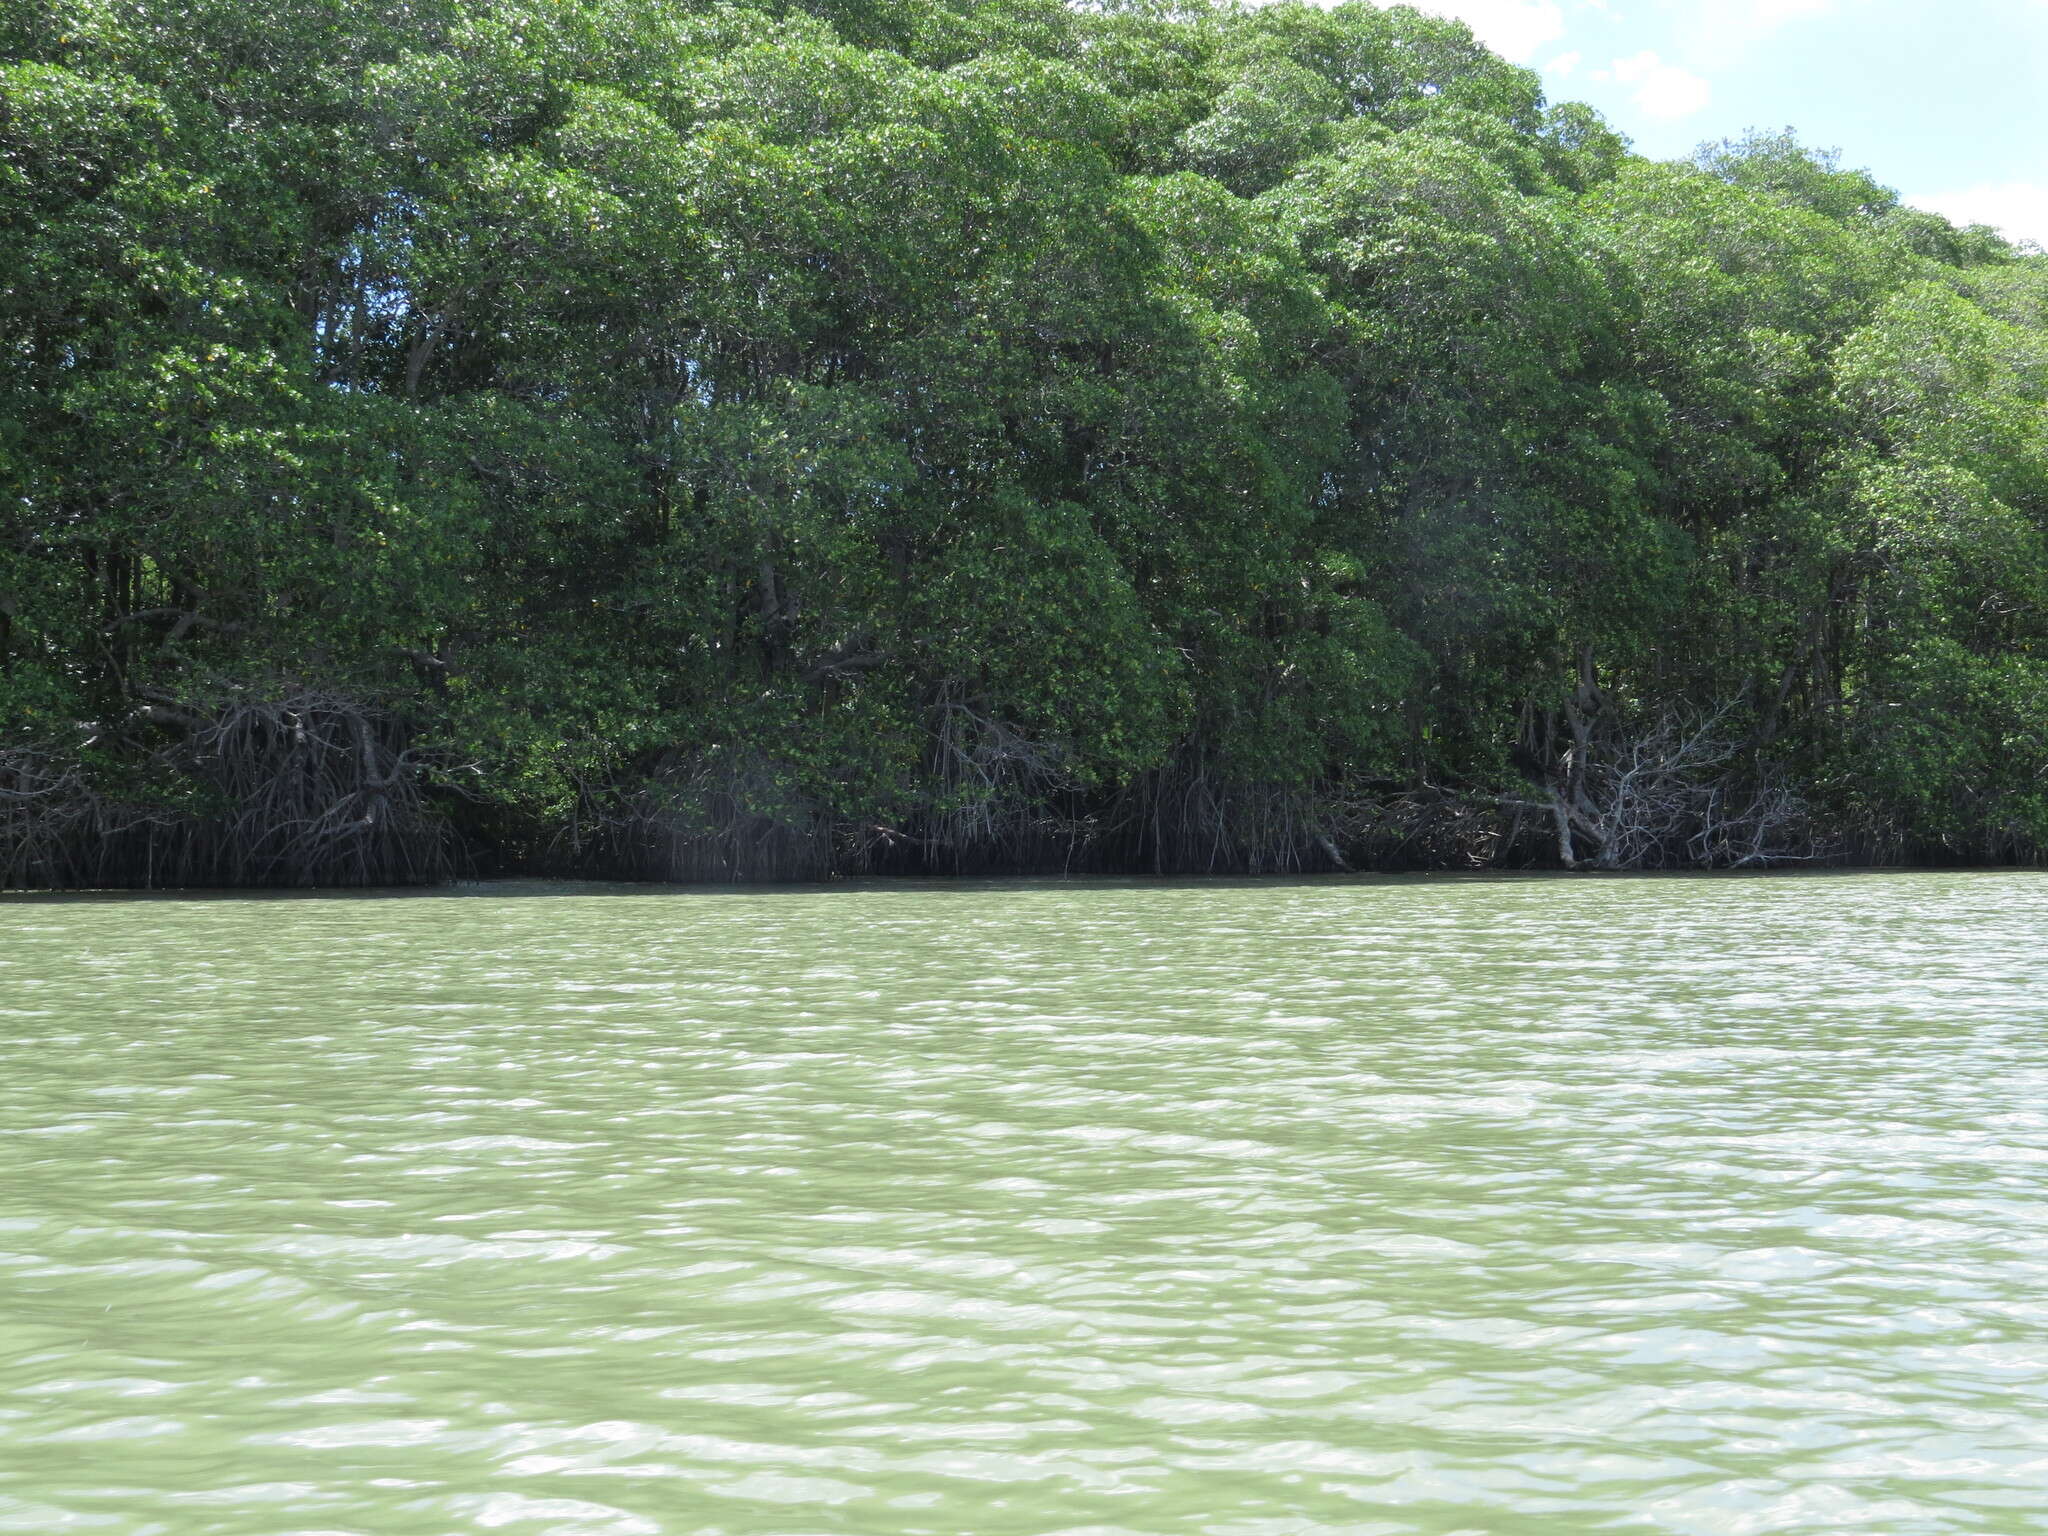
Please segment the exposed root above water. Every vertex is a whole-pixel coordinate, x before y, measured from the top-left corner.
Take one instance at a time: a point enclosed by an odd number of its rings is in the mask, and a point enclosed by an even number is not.
[[[1779,769],[1758,757],[1734,727],[1739,700],[1704,711],[1671,706],[1645,718],[1628,718],[1601,695],[1588,677],[1562,711],[1570,736],[1544,773],[1543,799],[1509,798],[1508,807],[1548,822],[1555,841],[1555,860],[1561,867],[1610,870],[1751,868],[1805,861],[1822,855],[1808,806]]]
[[[447,877],[453,868],[448,838],[426,803],[420,765],[405,747],[403,729],[389,717],[337,694],[295,690],[269,698],[237,693],[200,703],[163,698],[148,700],[117,728],[144,768],[138,774],[131,760],[123,782],[148,784],[153,795],[117,797],[97,787],[84,759],[65,760],[49,749],[0,750],[0,884],[22,887],[366,886],[426,883]]]

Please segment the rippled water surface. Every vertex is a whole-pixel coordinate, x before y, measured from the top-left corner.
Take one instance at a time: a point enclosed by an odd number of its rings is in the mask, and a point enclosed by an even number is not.
[[[1739,879],[1345,881],[1295,884],[870,886],[754,894],[505,888],[422,896],[0,901],[0,1530],[166,1536],[439,1533],[1346,1536],[2048,1531],[2048,880],[2029,875],[1920,874]]]

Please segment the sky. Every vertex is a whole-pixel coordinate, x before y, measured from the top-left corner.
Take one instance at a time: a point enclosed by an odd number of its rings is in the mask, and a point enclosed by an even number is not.
[[[1791,127],[1808,146],[1841,150],[1844,166],[1867,169],[1909,203],[2048,246],[2048,0],[1726,0],[1698,5],[1675,0],[1416,0],[1418,9],[1455,16],[1506,58],[1540,71],[1550,99],[1589,101],[1644,154],[1661,159],[1687,155],[1702,142]]]

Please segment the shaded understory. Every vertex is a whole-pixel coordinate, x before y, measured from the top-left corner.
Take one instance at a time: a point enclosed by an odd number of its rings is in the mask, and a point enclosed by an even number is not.
[[[1527,779],[1510,790],[1387,783],[1326,790],[1220,781],[1198,759],[1177,761],[1122,785],[1090,790],[1068,783],[1016,743],[961,760],[939,742],[923,785],[897,805],[858,814],[780,791],[775,764],[756,759],[736,768],[661,762],[636,780],[592,788],[553,813],[515,812],[409,744],[403,725],[335,696],[307,693],[200,715],[156,705],[139,718],[158,740],[142,774],[155,798],[115,794],[97,784],[88,758],[18,751],[0,755],[0,888],[353,887],[429,884],[465,876],[532,875],[681,882],[787,882],[861,875],[1125,874],[1242,875],[1477,868],[1716,869],[1915,862],[1939,864],[2032,862],[2038,853],[2017,837],[1966,846],[1919,840],[1871,823],[1830,825],[1780,769],[1725,733],[1725,713],[1631,725],[1602,717],[1597,698],[1565,711],[1572,743],[1551,766],[1526,753]]]

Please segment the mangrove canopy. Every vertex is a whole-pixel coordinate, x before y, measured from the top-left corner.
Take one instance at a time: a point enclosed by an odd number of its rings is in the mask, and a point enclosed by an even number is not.
[[[1729,866],[1811,858],[2020,860],[2048,843],[2048,262],[1982,228],[1958,229],[1784,132],[1657,164],[1449,22],[1400,8],[1136,0],[13,0],[0,11],[0,885],[378,883],[512,869],[691,879],[1004,870],[1269,871],[1424,865]]]

